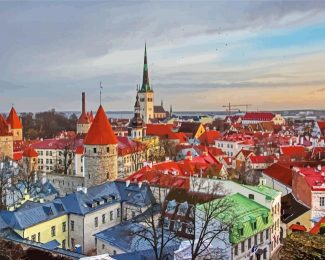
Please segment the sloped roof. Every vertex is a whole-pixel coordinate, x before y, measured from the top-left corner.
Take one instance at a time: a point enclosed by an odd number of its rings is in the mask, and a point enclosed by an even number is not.
[[[164,110],[163,106],[154,106],[154,113],[166,113],[165,108]]]
[[[307,230],[307,228],[305,226],[297,224],[293,224],[291,225],[290,225],[289,229],[293,230],[294,231],[301,231],[306,232]]]
[[[190,133],[193,137],[196,134],[199,128],[202,124],[198,122],[182,122],[180,128],[179,127],[178,132]]]
[[[271,121],[274,117],[275,115],[273,113],[267,112],[246,112],[242,119],[244,120],[261,121]]]
[[[320,229],[320,228],[325,226],[325,215],[322,219],[321,217],[321,220],[316,223],[315,225],[309,232],[314,235],[319,233]]]
[[[267,156],[255,155],[253,155],[249,157],[249,160],[254,164],[258,164],[273,163],[275,160],[275,156],[271,155]]]
[[[295,145],[297,146],[281,146],[280,149],[281,154],[286,156],[293,157],[306,157],[307,153],[304,147],[299,145]]]
[[[27,147],[24,151],[22,155],[25,157],[38,157],[38,154],[32,146],[28,146],[30,147]]]
[[[55,201],[47,203],[28,203],[25,207],[21,207],[14,211],[6,211],[4,210],[0,212],[0,214],[5,222],[11,227],[15,229],[21,230],[35,225],[41,222],[49,220],[65,214],[67,214],[62,204],[58,201]]]
[[[89,124],[91,121],[90,117],[89,119],[89,114],[85,113],[81,113],[81,114],[77,122],[79,124]]]
[[[199,137],[199,141],[202,143],[200,144],[214,144],[215,140],[221,137],[222,135],[219,131],[213,130],[208,130],[210,131],[206,131]]]
[[[12,107],[7,119],[8,124],[10,124],[12,129],[22,129],[23,127],[17,114],[16,110]]]
[[[113,130],[109,122],[105,112],[102,106],[100,106],[97,112],[93,122],[85,138],[84,143],[86,145],[100,145],[117,144],[118,142]]]
[[[285,166],[278,163],[275,163],[270,166],[267,169],[263,170],[263,173],[273,178],[286,185],[291,187],[292,185],[292,172],[290,168]]]
[[[300,216],[310,210],[309,208],[302,204],[297,201],[294,196],[291,193],[281,197],[281,221],[286,224],[292,221]]]
[[[7,122],[0,113],[0,135],[2,136],[11,135],[11,133],[9,133],[9,126]]]

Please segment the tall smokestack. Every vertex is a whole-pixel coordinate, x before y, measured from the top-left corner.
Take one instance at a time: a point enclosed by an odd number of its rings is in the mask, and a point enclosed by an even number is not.
[[[85,92],[82,92],[82,114],[85,114],[86,113],[85,104]]]

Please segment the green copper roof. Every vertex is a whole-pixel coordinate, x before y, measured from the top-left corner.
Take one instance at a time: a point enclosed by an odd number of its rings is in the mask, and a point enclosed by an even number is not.
[[[264,185],[253,186],[251,185],[242,185],[245,187],[251,190],[255,191],[264,195],[265,195],[268,200],[272,200],[274,199],[281,194],[281,192]]]
[[[143,72],[143,80],[142,85],[140,91],[141,92],[151,92],[152,90],[149,83],[149,78],[148,67],[147,58],[146,43],[145,45],[144,61]]]
[[[223,200],[230,200],[233,204],[233,208],[226,211],[216,217],[219,221],[223,222],[228,223],[234,219],[233,227],[230,232],[230,242],[236,244],[258,233],[272,225],[272,217],[271,213],[269,209],[246,197],[238,193],[220,199]],[[200,206],[199,207],[200,210],[204,210],[204,207]],[[241,229],[243,229],[243,235],[240,234]],[[256,224],[256,228],[254,227]]]

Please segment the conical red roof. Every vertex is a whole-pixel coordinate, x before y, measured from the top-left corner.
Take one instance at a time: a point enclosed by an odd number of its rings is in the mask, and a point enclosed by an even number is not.
[[[23,156],[26,157],[38,157],[38,154],[34,148],[30,146],[31,147],[26,148],[23,153]]]
[[[109,122],[105,112],[102,106],[100,106],[98,110],[90,128],[85,138],[84,143],[86,145],[99,145],[116,144],[118,143],[117,139],[111,126]]]
[[[13,108],[15,107],[12,107],[7,119],[8,124],[10,124],[12,129],[22,129],[22,125],[15,109]]]
[[[7,122],[0,113],[0,134],[1,136],[6,135],[10,134],[9,133],[9,126]]]

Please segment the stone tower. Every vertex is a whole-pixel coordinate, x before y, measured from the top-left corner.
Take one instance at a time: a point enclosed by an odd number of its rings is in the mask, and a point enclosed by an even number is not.
[[[140,106],[139,97],[137,93],[136,100],[134,107],[134,116],[131,120],[128,126],[128,136],[133,139],[142,139],[145,135],[145,131],[146,129],[145,124],[140,114]]]
[[[12,107],[7,119],[7,123],[9,124],[13,137],[13,140],[16,141],[22,141],[23,139],[23,127],[19,117],[18,116],[16,110]]]
[[[138,91],[140,106],[140,115],[142,119],[143,119],[145,123],[149,123],[150,119],[154,119],[154,104],[153,106],[154,98],[154,93],[149,83],[149,77],[148,68],[147,57],[146,44],[145,47],[144,59],[143,76],[143,80],[141,88]]]
[[[26,173],[31,174],[34,172],[36,172],[38,169],[38,162],[37,160],[38,154],[33,147],[29,147],[25,149],[22,155],[23,161],[23,169],[24,169]]]
[[[84,147],[85,151],[84,156],[84,173],[85,177],[84,182],[84,186],[88,187],[96,185],[103,183],[107,181],[114,181],[117,177],[117,138],[114,133],[104,110],[102,106],[100,106],[93,121],[89,130],[84,140]]]
[[[86,105],[85,96],[85,92],[82,92],[82,112],[77,122],[77,134],[87,134],[88,131],[90,127],[91,123],[91,118],[89,118],[89,116],[86,112]]]

